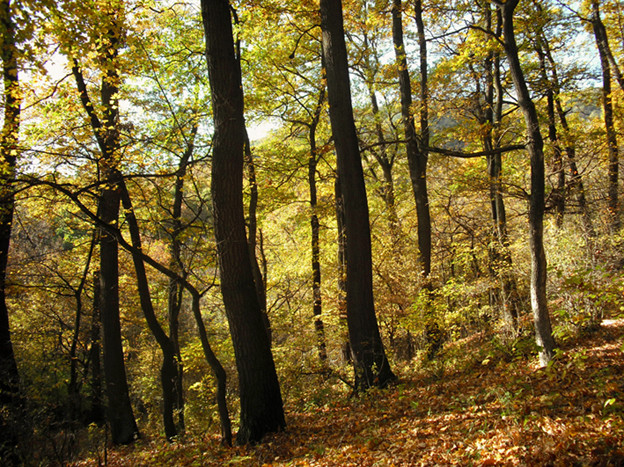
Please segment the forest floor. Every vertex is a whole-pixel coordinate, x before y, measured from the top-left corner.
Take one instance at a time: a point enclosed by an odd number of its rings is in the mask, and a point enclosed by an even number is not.
[[[258,446],[226,448],[221,446],[216,435],[177,443],[143,440],[131,446],[108,450],[107,465],[173,465],[180,466],[229,465],[361,466],[478,465],[580,465],[624,465],[624,319],[605,320],[598,330],[567,341],[552,367],[536,368],[534,355],[492,348],[491,341],[476,337],[454,344],[444,351],[446,364],[430,365],[424,369],[401,369],[401,383],[384,390],[375,390],[358,397],[327,398],[326,403],[303,410],[287,412],[287,430],[268,437]],[[86,459],[74,465],[92,465],[104,462],[100,452],[100,459]]]

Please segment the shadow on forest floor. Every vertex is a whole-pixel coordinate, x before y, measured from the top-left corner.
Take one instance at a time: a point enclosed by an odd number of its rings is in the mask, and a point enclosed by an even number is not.
[[[598,331],[567,344],[552,367],[538,369],[525,357],[513,359],[491,357],[475,361],[465,369],[424,375],[405,369],[401,384],[384,391],[373,391],[358,398],[336,400],[324,406],[287,414],[288,430],[266,438],[262,445],[227,449],[220,446],[216,437],[168,445],[164,441],[144,442],[108,452],[108,465],[309,465],[318,466],[453,465],[624,465],[624,319],[605,320]],[[458,348],[469,360],[472,351],[467,345]],[[85,460],[74,465],[93,465],[93,460]]]

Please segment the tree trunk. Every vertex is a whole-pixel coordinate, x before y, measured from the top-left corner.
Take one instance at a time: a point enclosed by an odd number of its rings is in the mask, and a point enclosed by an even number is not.
[[[402,0],[393,0],[392,15],[392,29],[393,41],[399,77],[401,111],[405,135],[408,164],[416,205],[418,226],[419,262],[421,275],[425,280],[423,291],[428,294],[431,288],[429,281],[429,276],[431,269],[431,221],[429,207],[426,169],[427,171],[428,149],[430,137],[428,118],[428,74],[426,41],[422,16],[422,4],[420,0],[415,0],[415,14],[419,47],[419,68],[421,77],[419,93],[420,101],[420,137],[417,136],[412,111],[412,98],[411,83],[403,38],[402,11]],[[424,312],[425,320],[425,334],[427,341],[427,358],[431,359],[435,356],[441,346],[441,335],[437,321],[427,299]]]
[[[107,228],[101,227],[99,232],[100,244],[100,313],[102,325],[104,357],[103,362],[107,396],[107,418],[110,424],[112,441],[116,444],[128,444],[138,437],[138,430],[130,401],[123,353],[119,309],[119,283],[118,241]],[[98,162],[102,185],[98,201],[98,213],[103,224],[114,227],[118,224],[120,201],[120,188],[117,184],[116,170],[120,154],[118,99],[117,101],[119,77],[116,65],[119,41],[115,18],[110,17],[110,25],[104,26],[107,30],[102,36],[101,63],[105,73],[101,83],[101,99],[104,115],[103,121],[100,120],[89,97],[81,69],[75,60],[72,69],[82,104],[88,116],[101,152],[101,157]]]
[[[200,339],[205,357],[214,374],[217,385],[217,390],[216,397],[221,426],[222,438],[222,443],[228,446],[232,446],[232,437],[231,424],[227,404],[227,375],[223,367],[210,346],[201,314],[200,304],[201,296],[197,290],[193,289],[188,289],[192,296],[192,309],[198,328]]]
[[[4,458],[8,461],[13,459],[15,446],[19,440],[16,432],[13,418],[17,419],[18,415],[17,409],[21,402],[19,383],[19,376],[10,334],[9,314],[6,299],[6,277],[14,208],[14,192],[15,168],[19,150],[18,141],[20,122],[21,100],[21,92],[19,84],[15,35],[15,28],[12,18],[10,0],[2,0],[0,4],[0,23],[1,33],[0,51],[2,58],[4,90],[4,122],[0,139],[0,458]]]
[[[319,93],[319,97],[312,121],[309,125],[309,135],[310,153],[308,161],[308,183],[310,195],[310,208],[311,212],[310,216],[311,234],[312,268],[313,312],[319,359],[322,365],[326,365],[327,361],[327,350],[324,325],[322,317],[321,276],[320,251],[320,225],[317,213],[317,197],[316,174],[319,157],[316,144],[316,130],[319,122],[324,101],[325,101],[325,90],[323,87]]]
[[[379,150],[374,152],[375,159],[382,169],[383,178],[382,195],[387,212],[387,215],[392,241],[393,252],[400,254],[400,245],[402,236],[401,229],[401,224],[396,209],[394,183],[392,171],[394,163],[394,157],[388,157],[385,145],[386,143],[381,122],[381,118],[376,95],[372,84],[369,88],[369,95],[375,123],[375,128]]]
[[[91,404],[89,417],[89,421],[99,425],[105,421],[105,412],[102,395],[102,378],[100,352],[101,352],[100,341],[100,290],[99,271],[94,274],[93,281],[93,307],[91,320],[89,360],[91,369],[90,398]]]
[[[355,372],[355,385],[357,389],[366,389],[372,386],[383,387],[396,378],[390,368],[380,336],[375,314],[372,285],[372,262],[369,217],[364,178],[352,108],[347,56],[342,15],[342,2],[338,0],[320,0],[323,53],[326,66],[328,98],[330,107],[330,117],[337,157],[338,169],[344,206],[346,241],[346,259],[347,317],[349,337]]]
[[[181,255],[182,242],[180,238],[184,229],[182,222],[182,207],[184,196],[184,180],[191,157],[194,151],[194,144],[199,125],[195,122],[192,127],[190,134],[186,142],[186,148],[179,161],[174,186],[174,197],[171,212],[173,229],[171,233],[171,241],[169,248],[171,257],[170,269],[180,275],[186,276]],[[177,398],[174,402],[174,411],[177,415],[176,430],[180,433],[184,432],[185,427],[184,416],[183,369],[179,340],[179,316],[181,311],[183,295],[183,286],[177,278],[169,276],[168,315],[170,341],[174,348],[178,368],[175,394]]]
[[[364,48],[363,65],[365,68],[366,84],[371,104],[373,116],[378,149],[371,150],[375,159],[381,168],[383,176],[381,193],[386,209],[386,213],[389,225],[393,251],[397,258],[401,255],[400,243],[402,238],[401,225],[396,209],[394,183],[392,172],[396,154],[395,150],[390,157],[388,154],[386,141],[382,124],[382,118],[377,99],[375,82],[380,66],[377,52],[374,48],[369,46],[367,35],[364,35]],[[373,177],[377,179],[376,172],[371,170]]]
[[[214,119],[214,128],[211,190],[213,201],[215,234],[219,258],[221,289],[233,343],[239,379],[239,390],[241,407],[240,424],[237,440],[238,444],[258,442],[267,433],[283,429],[285,425],[282,399],[269,341],[263,321],[261,308],[256,291],[246,236],[242,192],[244,148],[246,136],[242,86],[239,66],[235,55],[229,2],[225,0],[201,0]]]
[[[245,163],[247,167],[248,180],[250,187],[248,230],[247,239],[255,287],[261,309],[264,324],[270,344],[272,340],[272,331],[270,321],[268,315],[266,293],[266,268],[264,274],[260,267],[257,252],[257,208],[259,195],[256,177],[255,166],[249,138],[247,132],[245,132]]]
[[[513,22],[513,14],[519,0],[508,0],[500,5],[503,17],[504,47],[508,58],[511,75],[515,86],[519,105],[523,112],[527,131],[527,146],[530,158],[531,172],[531,190],[529,202],[529,228],[531,259],[531,278],[530,282],[531,300],[537,344],[540,348],[539,356],[541,365],[546,365],[554,356],[555,343],[553,338],[550,318],[547,306],[546,287],[547,265],[543,242],[544,193],[545,189],[543,143],[537,114],[534,104],[531,99],[519,60]]]
[[[346,263],[346,238],[345,229],[344,206],[341,189],[340,178],[337,176],[335,180],[335,207],[337,228],[338,264],[338,297],[337,297],[339,321],[341,328],[341,334],[343,334],[342,351],[345,362],[352,362],[348,333],[347,312],[347,302],[346,298],[347,294],[346,276],[347,272]],[[344,329],[347,329],[346,334],[344,334]]]
[[[603,108],[609,158],[608,173],[608,205],[610,229],[612,233],[616,233],[620,228],[618,193],[618,149],[617,136],[614,122],[612,98],[611,79],[611,70],[608,55],[609,46],[605,28],[600,17],[599,4],[598,0],[592,0],[592,13],[591,20],[601,63],[603,83],[602,94]]]
[[[541,38],[538,38],[535,45],[536,51],[539,57],[540,69],[540,76],[545,87],[547,103],[548,139],[552,147],[553,154],[552,169],[556,177],[556,185],[553,189],[550,196],[552,205],[554,207],[556,215],[556,227],[561,228],[563,223],[565,208],[565,173],[563,165],[563,153],[559,139],[556,124],[555,101],[555,94],[553,86],[548,77],[545,54],[541,42]]]
[[[576,193],[577,197],[577,201],[581,210],[583,228],[587,243],[587,249],[593,257],[593,240],[596,236],[593,224],[592,215],[586,200],[585,190],[582,176],[578,170],[576,162],[576,151],[567,119],[566,114],[562,106],[560,96],[560,90],[561,86],[558,78],[557,67],[551,52],[548,41],[543,40],[545,56],[550,66],[551,74],[551,81],[553,85],[555,108],[564,134],[565,144],[565,150],[569,166],[570,178],[569,184]]]
[[[131,241],[133,248],[132,253],[141,307],[150,331],[154,336],[161,350],[163,358],[161,369],[161,383],[163,395],[163,421],[166,438],[172,440],[178,433],[174,418],[176,405],[183,387],[178,386],[181,379],[182,368],[177,358],[175,345],[167,335],[158,321],[152,303],[144,260],[141,254],[142,248],[141,236],[131,200],[126,184],[121,174],[117,171],[116,175],[117,183],[120,188],[122,202],[131,237]]]
[[[78,380],[78,361],[77,350],[79,342],[83,312],[82,295],[87,282],[89,278],[89,271],[93,254],[97,241],[97,233],[94,228],[89,250],[79,285],[74,291],[74,295],[76,303],[74,326],[70,347],[70,379],[68,385],[69,409],[71,418],[75,420],[80,416],[82,408],[80,393],[80,386]]]
[[[416,133],[412,108],[412,96],[411,85],[403,37],[402,14],[401,15],[402,4],[401,0],[393,0],[392,16],[393,20],[392,33],[399,78],[401,109],[405,135],[408,164],[416,205],[418,224],[419,259],[421,271],[424,278],[428,278],[431,268],[431,222],[429,208],[426,172],[428,155],[426,149],[429,145],[428,109],[427,58],[426,43],[422,18],[422,8],[420,0],[415,1],[415,10],[418,33],[421,81],[420,88],[420,116],[421,134],[419,139]]]
[[[487,156],[487,164],[490,186],[490,197],[492,224],[492,241],[489,249],[490,275],[498,285],[492,287],[490,294],[490,300],[491,304],[500,308],[501,314],[514,332],[517,328],[520,303],[516,281],[512,271],[513,267],[511,254],[509,250],[505,207],[503,195],[502,178],[502,154],[493,150],[500,147],[499,140],[495,135],[500,127],[502,116],[503,94],[500,72],[500,53],[492,50],[485,59],[484,65],[486,77],[484,124],[488,127],[483,139],[483,145],[485,150],[492,153]],[[492,26],[492,17],[490,5],[485,5],[486,29],[490,30]],[[502,17],[497,11],[496,37],[501,37]]]

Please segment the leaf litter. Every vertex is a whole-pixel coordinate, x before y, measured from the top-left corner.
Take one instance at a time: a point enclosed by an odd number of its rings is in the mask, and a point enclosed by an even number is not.
[[[597,332],[567,343],[553,365],[546,368],[534,368],[531,357],[509,360],[490,356],[485,365],[479,362],[439,374],[424,373],[413,368],[401,368],[400,384],[384,390],[373,390],[357,397],[329,396],[324,405],[287,412],[287,430],[266,437],[260,445],[229,448],[221,446],[217,434],[168,444],[161,440],[142,440],[131,446],[111,449],[107,454],[107,465],[167,465],[186,466],[234,465],[256,466],[380,466],[489,465],[624,466],[624,357],[623,353],[624,319],[605,321]],[[97,465],[103,461],[99,459],[83,459],[73,465]],[[484,341],[471,345],[487,345]]]

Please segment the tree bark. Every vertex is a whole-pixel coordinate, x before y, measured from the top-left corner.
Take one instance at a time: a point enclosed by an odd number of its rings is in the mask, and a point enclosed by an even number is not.
[[[330,109],[330,119],[337,156],[338,171],[344,207],[346,242],[346,259],[347,317],[350,344],[354,366],[356,389],[366,389],[372,386],[384,387],[395,378],[384,351],[375,314],[372,284],[372,262],[369,217],[364,178],[352,108],[347,55],[342,14],[342,2],[338,0],[321,0],[320,4],[323,54],[326,66],[328,98]]]
[[[564,135],[565,144],[564,148],[569,166],[570,185],[576,193],[577,199],[581,212],[583,229],[587,242],[587,247],[591,257],[593,254],[593,240],[596,236],[591,213],[586,198],[584,184],[582,176],[578,169],[576,162],[576,149],[572,137],[571,131],[567,120],[566,113],[563,108],[560,97],[560,92],[561,86],[557,71],[557,67],[549,45],[548,41],[544,39],[543,43],[545,56],[550,67],[551,75],[551,81],[553,86],[555,109],[561,125]]]
[[[337,245],[338,249],[337,253],[338,265],[338,295],[337,297],[339,321],[343,335],[342,349],[344,360],[352,363],[352,359],[348,335],[347,305],[347,290],[346,277],[347,273],[346,258],[346,240],[345,227],[344,204],[341,189],[340,178],[336,176],[334,189],[335,195],[335,206],[337,230]],[[344,329],[347,329],[346,335]]]
[[[502,176],[502,153],[493,151],[500,148],[498,133],[502,118],[503,90],[500,73],[500,53],[492,50],[487,56],[484,62],[486,79],[484,122],[487,128],[483,140],[484,150],[492,153],[487,156],[487,165],[490,184],[490,197],[492,225],[492,241],[489,249],[490,263],[489,268],[491,276],[498,285],[493,286],[490,292],[490,302],[501,309],[501,315],[514,331],[518,328],[519,299],[516,281],[512,271],[513,265],[508,243],[506,212],[503,195]],[[491,31],[492,25],[492,12],[488,3],[485,7],[486,29]],[[500,37],[502,33],[502,17],[497,10],[495,36]]]
[[[176,406],[183,388],[180,385],[182,368],[176,354],[176,348],[173,342],[159,323],[154,310],[148,283],[147,274],[143,258],[141,254],[142,248],[141,237],[132,202],[124,179],[118,171],[116,174],[117,182],[121,192],[121,198],[131,236],[132,252],[141,307],[147,323],[161,350],[163,358],[161,369],[161,383],[163,395],[163,421],[166,438],[171,440],[179,433],[174,419]]]
[[[257,210],[259,194],[257,183],[255,167],[250,141],[247,132],[245,132],[245,161],[250,189],[248,227],[248,232],[247,239],[255,287],[261,309],[264,324],[270,344],[272,341],[272,331],[267,309],[266,288],[266,267],[263,275],[257,253],[257,237],[258,233],[257,224]]]
[[[543,220],[545,204],[544,195],[545,191],[543,141],[540,130],[536,108],[530,96],[518,56],[518,49],[515,38],[513,15],[519,0],[508,0],[504,3],[499,3],[503,18],[504,47],[509,63],[510,70],[516,91],[519,105],[523,112],[526,126],[528,152],[530,157],[531,173],[531,190],[529,202],[529,229],[531,260],[531,278],[530,282],[531,300],[536,336],[536,342],[540,349],[539,356],[541,365],[546,365],[554,356],[555,343],[553,338],[550,318],[547,306],[546,288],[547,266],[543,242]]]
[[[181,251],[182,247],[181,236],[184,230],[182,222],[182,206],[184,198],[184,179],[186,175],[190,159],[194,151],[194,145],[199,123],[195,122],[192,127],[188,139],[185,138],[186,148],[179,161],[178,168],[175,176],[174,195],[171,211],[172,230],[169,248],[171,257],[170,264],[170,269],[180,275],[187,276],[182,262]],[[179,316],[181,311],[183,296],[183,286],[176,277],[169,277],[168,313],[169,333],[174,350],[179,371],[177,373],[178,379],[175,383],[176,391],[176,398],[173,409],[177,414],[176,430],[180,433],[185,430],[184,413],[183,368],[179,340]]]
[[[611,69],[608,57],[609,53],[609,48],[606,30],[600,16],[599,4],[598,0],[592,0],[592,12],[591,21],[600,58],[603,82],[602,95],[603,109],[608,153],[609,157],[608,174],[608,205],[610,229],[612,233],[618,232],[620,225],[619,206],[618,193],[618,176],[619,168],[617,135],[614,122],[611,81]]]
[[[80,386],[78,380],[78,361],[77,350],[80,338],[83,309],[82,295],[87,282],[89,279],[89,271],[93,255],[97,241],[97,231],[94,229],[82,275],[78,286],[74,291],[74,295],[76,303],[75,317],[69,355],[70,361],[70,379],[68,385],[68,393],[70,408],[70,414],[73,419],[77,419],[80,416],[81,408]]]
[[[90,396],[91,406],[90,408],[89,421],[101,425],[105,420],[105,411],[102,394],[102,381],[101,360],[100,355],[101,351],[100,340],[101,329],[100,324],[100,291],[99,270],[94,274],[93,281],[93,307],[91,319],[89,359],[91,369]]]
[[[246,136],[243,97],[240,70],[235,53],[229,2],[225,0],[202,0],[201,4],[214,117],[214,126],[211,191],[213,199],[215,234],[219,258],[221,289],[233,343],[239,379],[239,391],[241,407],[240,424],[237,440],[239,444],[258,442],[267,433],[283,429],[285,425],[282,399],[269,341],[265,328],[254,282],[246,235],[242,194],[244,147]]]
[[[427,57],[426,42],[422,17],[422,6],[420,0],[415,0],[415,9],[419,46],[420,70],[421,77],[420,86],[420,118],[421,134],[419,139],[416,133],[414,119],[412,112],[412,90],[403,37],[402,12],[402,0],[393,0],[392,15],[392,33],[399,78],[401,109],[405,135],[408,164],[416,205],[418,224],[419,259],[421,272],[425,279],[429,276],[431,268],[431,221],[430,217],[426,174],[428,154],[427,149],[429,145],[427,65]]]
[[[322,365],[327,364],[327,349],[325,337],[325,330],[322,318],[321,275],[320,252],[320,225],[317,212],[317,194],[316,175],[319,158],[316,142],[316,130],[319,122],[324,101],[325,101],[325,90],[323,87],[320,91],[318,101],[313,116],[312,122],[308,125],[310,152],[308,160],[308,183],[310,195],[310,208],[311,212],[310,216],[311,236],[312,264],[312,269],[313,313],[319,358]]]
[[[428,73],[426,40],[422,15],[422,0],[414,0],[415,14],[419,47],[419,69],[421,78],[419,91],[420,103],[420,138],[416,133],[414,119],[412,112],[412,98],[411,83],[403,37],[402,12],[402,0],[393,0],[392,15],[392,34],[399,79],[401,107],[401,111],[405,135],[408,164],[416,205],[418,226],[419,262],[421,275],[425,280],[423,291],[428,294],[432,288],[429,279],[431,268],[431,221],[429,207],[427,183],[427,164],[430,135],[428,117]],[[427,299],[424,312],[425,318],[425,334],[427,341],[427,358],[432,359],[441,347],[441,334],[435,317]]]
[[[8,307],[6,301],[6,286],[7,268],[15,199],[13,183],[15,179],[15,169],[19,151],[18,141],[22,98],[18,75],[17,53],[15,35],[15,26],[12,19],[10,0],[2,0],[0,4],[0,51],[2,59],[4,90],[4,122],[0,139],[0,458],[13,459],[15,447],[19,441],[15,429],[15,420],[18,416],[17,410],[20,403],[19,375],[11,339]]]
[[[119,277],[118,244],[117,239],[105,228],[100,228],[100,313],[102,325],[104,357],[103,364],[107,397],[107,418],[110,424],[112,441],[116,444],[127,444],[136,439],[139,435],[130,400],[123,353],[119,309]],[[117,184],[116,170],[120,156],[118,96],[119,75],[116,66],[119,42],[119,33],[115,18],[110,17],[106,32],[101,35],[102,42],[100,59],[104,73],[100,88],[103,111],[103,121],[100,120],[89,97],[80,66],[75,60],[72,69],[82,104],[88,116],[101,152],[101,157],[98,161],[102,184],[98,202],[98,212],[101,220],[105,225],[116,226],[118,222],[120,202],[120,188]]]
[[[545,52],[541,43],[541,37],[538,37],[535,46],[539,59],[540,69],[540,76],[544,84],[547,104],[548,139],[552,147],[553,154],[552,165],[552,170],[556,177],[556,184],[550,195],[552,206],[554,207],[556,215],[556,224],[557,228],[561,228],[563,224],[565,208],[565,173],[563,165],[563,152],[557,130],[556,122],[555,101],[555,92],[548,76]]]

